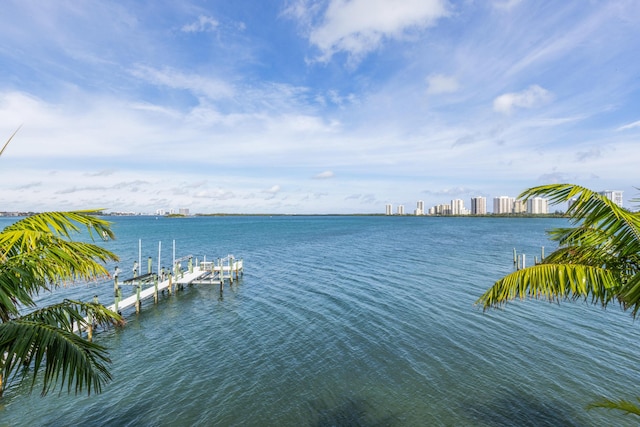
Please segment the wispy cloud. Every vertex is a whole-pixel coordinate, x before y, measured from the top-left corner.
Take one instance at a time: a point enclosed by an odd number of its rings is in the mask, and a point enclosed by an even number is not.
[[[341,52],[348,54],[352,61],[357,63],[367,54],[377,49],[385,39],[400,39],[413,30],[420,30],[435,24],[437,20],[449,15],[446,2],[441,0],[406,0],[402,2],[396,2],[389,0],[330,0],[328,6],[316,20],[320,23],[311,26],[308,40],[320,50],[319,61],[328,62],[334,54]],[[289,8],[298,17],[309,23],[309,16],[319,12],[316,6],[300,0]]]
[[[494,100],[493,105],[494,110],[506,114],[510,114],[516,109],[529,109],[541,106],[549,102],[553,99],[553,95],[547,90],[537,85],[533,85],[523,91],[517,92],[507,93],[499,96]]]
[[[334,173],[331,171],[325,171],[318,174],[313,177],[315,179],[329,179],[334,177]]]
[[[440,74],[431,74],[427,79],[427,93],[430,94],[453,93],[459,90],[460,86],[456,78],[452,76],[448,76]]]
[[[204,77],[198,74],[188,73],[165,67],[161,69],[142,65],[138,65],[130,70],[132,75],[151,84],[177,89],[187,90],[198,96],[205,96],[212,100],[231,97],[235,92],[233,85],[220,79],[213,77]]]
[[[215,19],[209,16],[200,15],[196,21],[189,24],[184,25],[181,30],[188,33],[203,32],[208,32],[216,30],[219,26],[219,22]]]
[[[619,127],[615,130],[619,131],[622,131],[636,128],[640,127],[640,120],[633,122]]]

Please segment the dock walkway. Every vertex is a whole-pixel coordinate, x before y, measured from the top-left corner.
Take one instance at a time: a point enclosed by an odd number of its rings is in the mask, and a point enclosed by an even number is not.
[[[200,262],[196,259],[195,265],[192,264],[193,256],[183,258],[188,260],[188,266],[186,270],[182,270],[180,261],[174,265],[173,271],[166,272],[163,270],[157,273],[150,272],[140,276],[130,278],[119,282],[117,273],[114,277],[114,288],[115,300],[113,304],[107,307],[109,310],[119,313],[134,306],[137,313],[141,310],[142,301],[153,297],[156,304],[160,293],[166,291],[171,295],[176,290],[183,289],[185,285],[199,284],[218,285],[221,294],[226,280],[231,284],[242,277],[244,271],[243,266],[243,259],[235,259],[232,254],[224,258],[219,258],[215,261],[204,261]],[[122,284],[135,287],[135,294],[122,299]],[[89,325],[87,331],[91,337],[93,327],[89,318],[85,318],[85,323]],[[76,324],[73,332],[81,332]]]
[[[137,293],[121,300],[121,290],[117,280],[114,282],[115,302],[107,308],[113,311],[120,312],[134,305],[139,312],[141,302],[152,296],[157,301],[158,293],[168,289],[169,295],[177,288],[181,288],[185,285],[196,284],[209,284],[218,285],[222,288],[226,279],[231,283],[240,278],[243,273],[243,260],[229,256],[218,259],[217,263],[213,261],[205,261],[191,265],[192,258],[189,258],[189,268],[183,272],[179,266],[174,266],[173,274],[169,273],[164,277],[158,277],[158,274],[151,273],[138,278],[134,277],[123,282],[132,285],[137,288]],[[145,284],[149,287],[144,288]]]

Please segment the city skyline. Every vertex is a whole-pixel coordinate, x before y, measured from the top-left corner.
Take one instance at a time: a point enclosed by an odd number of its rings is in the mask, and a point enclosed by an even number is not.
[[[537,214],[544,214],[553,213],[557,211],[562,212],[571,206],[573,198],[567,204],[550,205],[548,198],[538,197],[529,198],[526,202],[515,197],[507,196],[496,196],[491,199],[493,207],[492,211],[487,210],[487,197],[481,196],[470,197],[470,203],[469,207],[465,206],[463,199],[452,199],[449,204],[445,203],[437,204],[426,210],[425,205],[423,200],[418,200],[413,215],[474,215],[497,214],[516,214],[520,213]],[[604,190],[597,193],[608,198],[618,205],[624,208],[624,198],[623,191],[619,190]],[[393,215],[393,204],[388,202],[385,206],[385,215]],[[406,215],[405,206],[404,204],[397,205],[396,215]],[[549,210],[553,207],[553,211]]]
[[[0,84],[0,141],[6,141],[19,129],[0,159],[0,195],[5,211],[97,209],[151,213],[161,207],[187,207],[191,213],[377,213],[389,201],[410,207],[418,197],[429,207],[443,201],[495,194],[516,194],[537,185],[565,182],[592,188],[615,188],[625,191],[625,207],[637,195],[637,160],[640,156],[639,61],[634,60],[640,44],[640,1],[586,2],[574,0],[559,3],[518,0],[455,2],[448,0],[308,0],[216,2],[185,1],[148,4],[136,1],[39,2],[32,0],[6,0],[0,18],[2,80]]]

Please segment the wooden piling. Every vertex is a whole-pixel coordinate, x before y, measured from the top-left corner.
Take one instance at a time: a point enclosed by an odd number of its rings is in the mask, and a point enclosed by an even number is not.
[[[141,307],[140,295],[141,289],[141,282],[136,285],[133,286],[136,286],[136,304],[135,302],[136,313],[140,313]]]
[[[154,285],[155,289],[154,296],[154,303],[157,304],[158,302],[158,277],[156,276],[154,280]]]

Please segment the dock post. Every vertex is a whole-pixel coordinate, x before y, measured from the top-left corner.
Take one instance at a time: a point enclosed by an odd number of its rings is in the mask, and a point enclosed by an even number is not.
[[[117,297],[118,293],[119,286],[118,285],[118,281],[119,269],[117,265],[114,270],[114,297]]]
[[[171,295],[172,295],[172,275],[170,272],[169,274],[168,281],[169,279],[168,288],[168,294]]]
[[[192,257],[189,257],[188,262],[188,267],[189,273],[193,273],[193,262]]]
[[[513,248],[513,262],[515,266],[517,263],[518,258],[517,257],[517,253],[515,248]]]
[[[148,257],[148,269],[147,273],[150,274],[152,271],[152,257]]]
[[[158,302],[158,277],[156,276],[154,280],[154,285],[155,289],[154,296],[154,301],[156,305]]]
[[[522,269],[526,268],[526,255],[524,254],[522,254]]]
[[[141,307],[140,294],[142,285],[140,281],[136,286],[136,304],[135,302],[136,309],[136,313],[140,313]]]
[[[233,266],[234,260],[233,256],[229,256],[229,280],[231,285],[233,282]]]
[[[117,265],[114,270],[114,299],[115,299],[114,303],[115,307],[115,311],[118,312],[119,293],[120,293],[118,282],[119,269]]]
[[[121,299],[121,290],[119,287],[116,291],[115,300],[114,306],[115,312],[119,314],[118,306]]]
[[[545,254],[544,253],[544,246],[542,246],[541,249],[541,262],[544,261]]]

